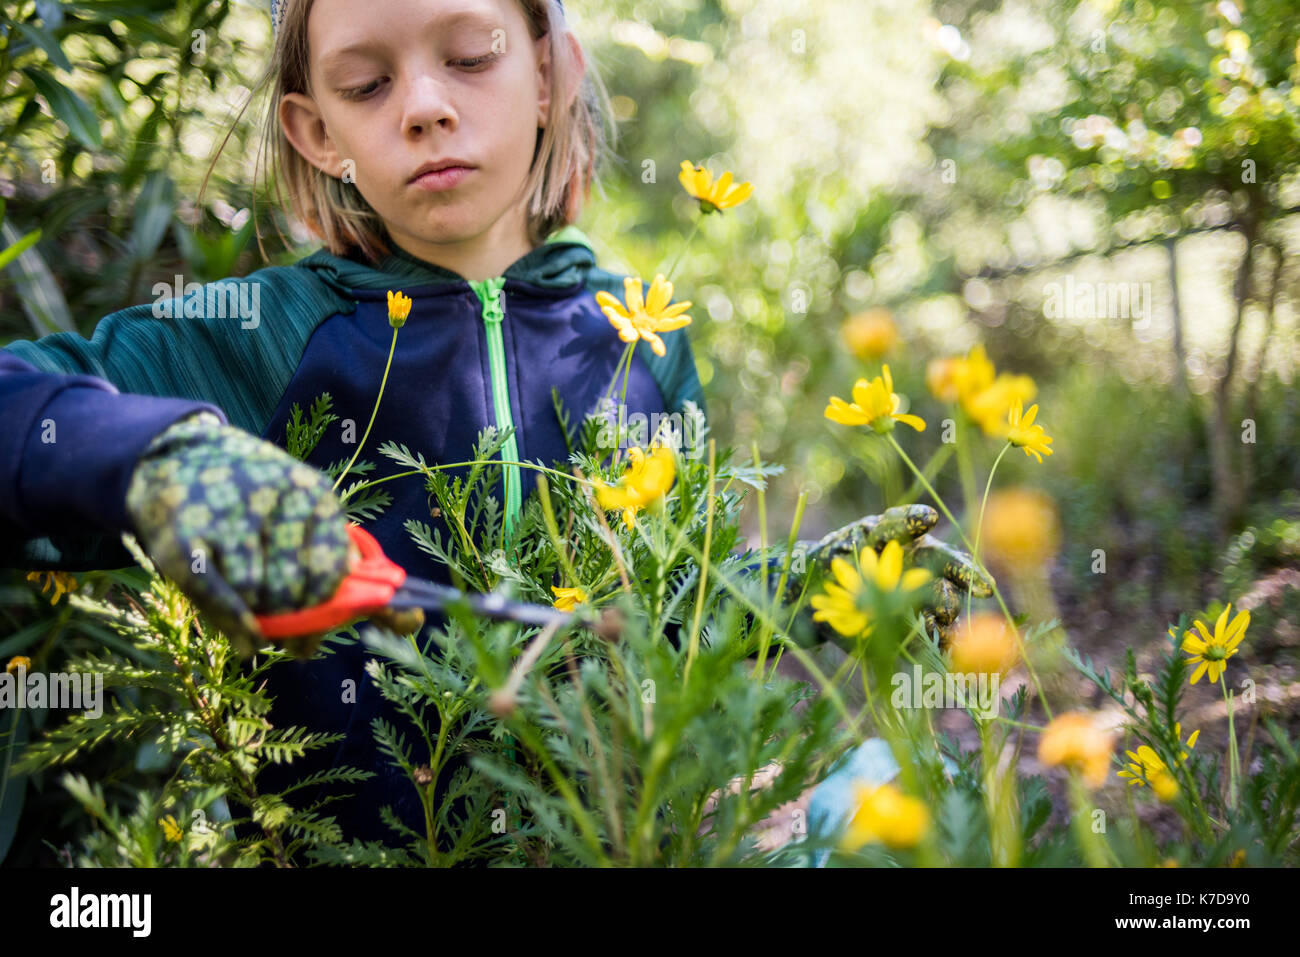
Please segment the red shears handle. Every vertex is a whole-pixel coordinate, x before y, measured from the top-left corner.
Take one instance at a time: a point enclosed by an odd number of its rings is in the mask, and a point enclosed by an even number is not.
[[[269,639],[285,639],[326,632],[381,610],[389,604],[406,579],[406,571],[386,557],[376,539],[358,525],[349,524],[348,531],[351,544],[349,572],[334,595],[326,601],[310,608],[287,612],[255,616],[263,635]]]

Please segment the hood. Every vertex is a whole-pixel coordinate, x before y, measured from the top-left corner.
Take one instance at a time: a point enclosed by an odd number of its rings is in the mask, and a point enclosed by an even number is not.
[[[465,284],[467,280],[455,272],[418,258],[393,245],[391,251],[375,267],[359,259],[335,255],[322,249],[298,261],[295,266],[309,269],[343,294],[354,289],[383,289],[458,283]],[[573,225],[553,233],[546,241],[511,264],[504,272],[504,278],[515,279],[548,288],[568,288],[586,281],[589,272],[597,266],[594,251],[586,236]]]

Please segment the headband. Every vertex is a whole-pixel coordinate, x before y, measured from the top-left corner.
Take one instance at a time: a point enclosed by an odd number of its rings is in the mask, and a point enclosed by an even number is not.
[[[287,5],[290,0],[270,0],[270,6],[271,20],[273,28],[273,34],[277,34],[283,19]],[[562,0],[556,0],[562,16],[564,12]]]

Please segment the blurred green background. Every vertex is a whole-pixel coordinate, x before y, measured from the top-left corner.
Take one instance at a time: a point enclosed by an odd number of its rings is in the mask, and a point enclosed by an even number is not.
[[[718,441],[788,466],[768,494],[769,537],[784,538],[799,490],[809,495],[800,537],[811,538],[889,503],[881,487],[900,493],[901,473],[866,435],[826,421],[825,403],[889,361],[898,390],[931,427],[900,438],[918,463],[940,449],[948,409],[926,390],[926,364],[983,343],[999,370],[1032,375],[1056,453],[1042,465],[1016,452],[1005,457],[997,482],[1042,488],[1059,509],[1062,544],[1046,571],[1052,598],[1078,643],[1158,639],[1177,613],[1244,597],[1268,583],[1283,626],[1296,600],[1300,528],[1297,370],[1300,233],[1300,23],[1295,0],[1200,2],[920,2],[916,0],[601,0],[569,0],[568,16],[612,98],[619,132],[616,153],[580,222],[607,269],[650,276],[674,262],[698,212],[676,181],[683,158],[755,183],[751,202],[705,221],[674,275],[678,296],[695,302],[690,333]],[[204,282],[298,259],[316,246],[277,210],[257,168],[270,28],[262,3],[179,0],[0,4],[0,193],[5,201],[0,279],[0,343],[69,328],[88,336],[104,314],[151,298],[150,287],[179,273]],[[1136,284],[1150,313],[1094,316],[1050,308],[1052,284]],[[998,446],[973,435],[972,464],[980,488]],[[937,476],[938,489],[958,508],[964,496],[953,460]],[[1271,631],[1293,675],[1295,627]],[[201,203],[198,189],[226,133],[231,133]]]

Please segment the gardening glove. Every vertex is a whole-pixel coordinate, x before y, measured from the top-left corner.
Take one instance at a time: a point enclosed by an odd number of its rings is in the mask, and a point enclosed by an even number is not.
[[[887,509],[883,514],[866,516],[830,533],[817,542],[799,541],[795,553],[803,552],[803,573],[791,572],[786,591],[787,600],[792,602],[798,597],[807,574],[817,572],[824,579],[831,574],[831,562],[838,556],[852,563],[855,555],[869,545],[878,552],[892,539],[904,548],[904,566],[926,567],[933,575],[923,598],[921,610],[928,634],[938,635],[942,647],[948,644],[965,594],[981,598],[992,596],[993,581],[978,568],[969,554],[946,544],[928,533],[938,522],[938,511],[926,505],[904,505]],[[839,645],[841,636],[824,622],[813,622],[817,641],[831,640]],[[772,585],[777,583],[777,574],[769,574]]]
[[[276,446],[222,422],[210,412],[201,412],[172,425],[154,438],[132,472],[126,504],[140,540],[159,568],[247,655],[265,642],[253,615],[296,610],[317,604],[334,595],[349,569],[349,540],[345,515],[327,477]],[[311,656],[322,636],[316,635],[285,644],[299,657]]]

